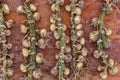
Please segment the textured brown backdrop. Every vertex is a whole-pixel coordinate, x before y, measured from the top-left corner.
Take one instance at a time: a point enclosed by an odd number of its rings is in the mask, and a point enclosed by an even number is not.
[[[20,33],[19,26],[21,22],[22,21],[26,19],[25,15],[18,14],[16,13],[16,9],[21,3],[22,5],[22,0],[6,0],[9,6],[10,6],[11,12],[10,14],[5,16],[6,19],[10,19],[10,18],[14,20],[14,24],[12,30],[12,36],[8,37],[8,42],[12,43],[13,44],[13,48],[9,52],[15,55],[14,59],[13,57],[14,63],[14,65],[12,66],[15,71],[15,72],[14,76],[9,80],[19,80],[19,77],[21,77],[25,76],[19,69],[20,64],[24,62],[21,52],[22,44],[21,46],[21,41],[24,36]],[[93,50],[94,45],[90,42],[88,38],[88,34],[91,29],[91,28],[88,23],[91,19],[92,18],[99,15],[100,13],[100,8],[102,5],[102,0],[85,0],[87,5],[83,11],[82,18],[83,19],[82,22],[84,26],[83,28],[84,28],[86,34],[85,36],[87,40],[87,44],[86,46],[88,47],[89,51],[90,52],[88,57],[89,61],[88,66],[89,64],[90,73],[86,74],[81,80],[101,80],[97,75],[96,68],[99,62],[98,60],[94,59],[91,55],[91,54]],[[106,15],[105,21],[106,27],[107,27],[113,30],[113,34],[110,37],[110,38],[112,41],[112,46],[111,48],[106,50],[109,55],[118,62],[118,67],[120,67],[119,65],[120,61],[120,24],[120,11],[117,11],[114,7],[114,12],[111,14],[107,16]],[[43,72],[43,77],[39,80],[57,80],[49,73],[50,69],[54,66],[56,62],[54,56],[58,51],[54,47],[54,40],[49,37],[45,39],[48,40],[48,46],[45,50],[41,50],[39,49],[36,51],[43,53],[44,56],[46,61],[45,64],[40,65],[36,65],[39,67],[37,68],[41,68]],[[49,31],[49,24],[50,26],[49,17],[50,17],[52,13],[50,9],[50,4],[46,1],[48,0],[33,0],[32,4],[33,3],[35,3],[37,5],[38,9],[38,11],[41,15],[41,19],[37,24],[35,27],[38,29],[45,28]],[[69,13],[66,12],[64,8],[66,4],[69,4],[69,0],[65,0],[65,3],[63,7],[61,8],[62,18],[63,23],[65,23],[68,27],[69,25]],[[120,70],[119,73],[117,75],[113,76],[110,75],[107,80],[120,80]],[[119,10],[120,8],[120,3],[116,5],[118,6]],[[68,29],[67,33],[69,31]],[[90,2],[93,1],[95,2]]]

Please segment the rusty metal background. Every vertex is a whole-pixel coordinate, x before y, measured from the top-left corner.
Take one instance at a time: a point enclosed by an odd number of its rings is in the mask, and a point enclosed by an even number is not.
[[[7,4],[10,6],[11,12],[10,14],[5,16],[6,20],[11,19],[15,20],[14,21],[14,24],[12,30],[12,36],[11,36],[7,38],[8,42],[12,43],[13,44],[13,48],[8,52],[14,54],[14,58],[13,59],[14,63],[12,66],[12,67],[15,71],[15,72],[14,76],[9,79],[12,80],[21,80],[18,78],[25,76],[19,69],[20,64],[24,62],[23,55],[22,57],[21,50],[22,48],[21,41],[24,36],[25,35],[21,34],[19,28],[21,21],[26,20],[25,15],[19,14],[16,13],[16,9],[21,3],[22,5],[22,0],[6,0]],[[101,80],[97,75],[96,68],[99,63],[99,61],[98,60],[93,58],[92,56],[92,52],[95,46],[92,42],[89,41],[88,35],[91,29],[91,28],[88,23],[94,17],[99,15],[100,13],[100,8],[102,5],[102,0],[85,0],[86,4],[86,6],[84,10],[83,11],[82,18],[82,22],[85,33],[84,37],[85,36],[87,40],[87,46],[89,50],[89,55],[88,57],[89,61],[88,66],[89,64],[90,73],[85,73],[87,74],[82,77],[81,76],[81,80]],[[106,15],[105,21],[106,27],[107,27],[113,30],[113,34],[110,37],[110,38],[112,42],[112,46],[110,49],[106,49],[106,52],[114,59],[115,59],[118,64],[119,70],[120,68],[120,64],[119,66],[120,60],[120,22],[120,11],[115,8],[114,9],[113,13],[107,16]],[[42,69],[43,75],[44,76],[40,79],[38,80],[58,80],[49,73],[50,69],[55,65],[56,61],[54,57],[57,52],[58,52],[56,48],[54,46],[54,39],[53,39],[49,37],[45,39],[48,40],[48,46],[45,50],[41,50],[39,49],[36,51],[43,53],[44,56],[46,61],[45,64],[39,65],[38,63],[37,67]],[[50,24],[49,19],[52,13],[50,9],[50,4],[46,1],[48,0],[33,0],[32,4],[33,3],[35,3],[37,5],[38,11],[41,15],[41,19],[37,24],[35,27],[38,29],[45,28],[49,31],[49,26]],[[68,27],[69,25],[69,13],[66,12],[64,8],[66,4],[69,4],[69,0],[65,0],[65,4],[64,5],[61,9],[62,15],[62,20]],[[120,80],[120,69],[118,75],[112,76],[110,74],[107,80]],[[117,4],[118,9],[120,9],[120,3]],[[70,30],[67,30],[67,34],[69,31]],[[52,38],[52,35],[51,36]]]

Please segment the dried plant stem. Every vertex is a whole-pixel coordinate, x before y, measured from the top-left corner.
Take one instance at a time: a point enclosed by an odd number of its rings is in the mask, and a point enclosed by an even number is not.
[[[6,41],[6,36],[5,31],[6,27],[3,13],[2,6],[0,3],[0,30],[2,41],[2,51],[3,63],[2,67],[1,71],[2,69],[3,80],[8,80],[8,77],[6,73],[7,67],[7,62],[6,57],[8,53],[8,50],[6,44],[7,46]]]
[[[98,34],[99,38],[104,42],[98,44],[98,49],[99,51],[103,50],[103,47],[104,49],[107,43],[107,39],[103,33],[100,32],[103,31],[105,27],[104,26],[104,22],[103,21],[105,16],[105,12],[104,10],[100,16],[99,15],[98,23],[98,27],[97,28],[99,32],[99,36]]]
[[[58,31],[60,38],[61,36],[60,41],[60,45],[61,49],[60,53],[58,53],[62,55],[60,56],[63,56],[63,57],[60,57],[58,63],[59,61],[58,65],[59,73],[58,79],[60,80],[64,79],[64,72],[65,68],[64,57],[64,54],[65,53],[61,52],[63,48],[64,51],[65,47],[65,42],[63,38],[62,38],[64,35],[65,34],[61,25],[58,24],[62,24],[61,20],[58,20],[57,21],[58,27]],[[56,13],[56,14],[58,18],[59,19],[61,18],[60,11],[60,4],[58,4],[59,9]],[[57,2],[60,0],[57,0],[56,3],[57,5]]]
[[[56,32],[58,33],[57,36],[59,37],[58,42],[59,40],[59,44],[60,50],[58,56],[59,54],[59,56],[56,66],[58,70],[58,80],[62,80],[66,78],[65,77],[64,72],[66,67],[65,62],[65,52],[66,44],[65,39],[66,35],[64,31],[64,26],[62,25],[64,25],[61,20],[61,12],[60,8],[62,1],[64,2],[64,0],[56,0],[52,5],[52,7],[51,5],[52,9],[56,9],[55,10],[55,17],[56,15],[55,22],[56,27],[57,25]],[[55,7],[53,8],[53,5],[55,5]]]
[[[80,3],[79,1],[77,2],[73,0],[73,1],[70,0],[71,4],[66,6],[66,10],[70,12],[70,19],[71,25],[70,29],[71,39],[72,46],[71,44],[72,48],[72,53],[73,59],[72,57],[71,67],[74,73],[75,77],[72,79],[77,80],[77,78],[80,78],[80,76],[83,70],[84,70],[84,66],[86,66],[87,59],[86,55],[87,57],[87,50],[84,45],[85,43],[85,38],[83,37],[83,33],[81,21],[81,17],[80,17],[82,10],[79,6],[81,6],[76,4]],[[85,56],[84,54],[85,51]],[[77,21],[76,19],[77,17]]]
[[[109,57],[104,50],[105,48],[109,47],[110,42],[108,41],[108,37],[106,36],[111,36],[109,35],[113,32],[111,31],[107,31],[110,30],[106,28],[104,23],[104,19],[106,15],[111,13],[112,11],[112,5],[116,3],[113,2],[116,0],[111,1],[107,0],[109,1],[106,0],[105,4],[104,5],[101,13],[98,19],[97,24],[98,39],[97,42],[97,50],[93,53],[95,58],[101,58],[102,59],[102,63],[105,65],[99,65],[98,69],[101,73],[100,72],[100,76],[102,79],[106,79],[107,77],[108,72],[107,74],[108,71],[110,74],[115,74],[119,71],[118,70],[114,61],[114,60]],[[103,70],[100,70],[101,67],[100,66],[104,67],[103,68]],[[114,70],[114,72],[110,72],[113,70]]]
[[[33,14],[32,13],[29,9],[26,3],[24,3],[24,7],[26,16],[28,20],[27,25],[28,23],[29,31],[29,35],[31,39],[30,53],[30,60],[28,66],[29,64],[28,71],[28,76],[29,80],[33,80],[33,76],[32,76],[34,69],[35,71],[36,65],[35,59],[36,55],[36,33],[34,28],[35,24],[35,21],[32,17]]]
[[[101,32],[104,31],[108,30],[107,29],[105,26],[104,21],[105,16],[109,13],[107,13],[111,7],[108,8],[108,6],[111,4],[106,4],[103,8],[102,12],[99,17],[98,19],[97,30],[99,32],[98,36],[101,41],[102,39],[102,42],[98,42],[97,44],[98,48],[99,51],[103,51],[103,50],[106,46],[108,42],[107,40],[107,36],[106,36],[105,32]],[[113,0],[113,1],[114,1],[115,0]],[[111,1],[111,3],[112,3],[112,2]]]
[[[71,65],[71,66],[73,70],[73,71],[77,72],[77,71],[75,67],[76,67],[76,58],[78,57],[75,57],[79,55],[77,55],[77,51],[76,51],[74,46],[75,44],[75,42],[71,41],[72,42],[72,46],[73,58]],[[71,26],[75,26],[73,19],[74,21],[74,14],[71,13],[71,20],[70,18],[71,24],[70,30],[71,34],[70,32],[71,36],[73,34],[75,34],[74,29],[75,28]],[[72,8],[75,8],[75,4],[76,4],[73,0],[72,5],[73,3]]]

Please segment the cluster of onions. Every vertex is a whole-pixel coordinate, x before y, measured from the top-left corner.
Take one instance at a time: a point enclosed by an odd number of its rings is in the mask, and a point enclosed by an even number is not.
[[[100,71],[100,72],[99,76],[103,79],[106,79],[108,75],[108,72],[113,75],[117,73],[118,73],[118,67],[117,69],[115,61],[108,56],[104,50],[104,48],[109,48],[111,46],[111,42],[107,37],[111,35],[112,34],[112,30],[110,29],[108,29],[105,27],[104,20],[105,15],[110,13],[112,9],[112,8],[111,4],[114,2],[108,0],[109,2],[106,1],[103,8],[102,12],[99,17],[100,18],[93,18],[92,21],[93,24],[97,26],[94,26],[98,28],[96,29],[98,30],[90,32],[89,36],[92,41],[96,41],[97,45],[97,51],[96,49],[93,53],[93,56],[98,59],[98,58],[102,59],[102,63],[104,63],[98,66],[98,71]]]
[[[83,36],[84,31],[82,29],[81,18],[80,16],[82,12],[82,8],[78,5],[79,3],[80,5],[81,1],[75,0],[70,0],[71,4],[70,5],[66,5],[65,9],[67,9],[65,10],[71,13],[71,19],[70,17],[71,24],[70,28],[71,32],[71,36],[72,48],[73,53],[72,54],[73,56],[72,63],[71,67],[72,65],[73,70],[76,74],[81,71],[82,71],[82,70],[86,65],[88,51],[86,47],[85,46],[85,38]],[[84,1],[82,0],[82,4]]]
[[[70,70],[65,64],[65,63],[69,63],[71,61],[72,57],[69,53],[71,52],[71,47],[68,45],[70,40],[69,38],[70,37],[65,34],[65,30],[67,29],[66,25],[62,23],[60,8],[60,6],[64,4],[64,0],[47,0],[52,4],[51,7],[52,12],[56,13],[54,14],[50,17],[51,26],[50,24],[50,29],[53,34],[53,35],[56,40],[56,44],[55,42],[56,47],[59,51],[59,54],[56,54],[55,57],[58,61],[57,62],[56,66],[51,69],[51,74],[55,76],[58,76],[58,80],[63,80],[70,74]]]
[[[47,36],[47,30],[43,28],[44,29],[38,30],[36,30],[37,34],[40,35],[40,39],[38,39],[37,46],[41,49],[45,49],[47,45],[45,39]]]
[[[27,80],[33,80],[33,78],[36,79],[40,79],[42,75],[42,74],[41,70],[36,68],[36,63],[43,63],[44,59],[42,53],[38,53],[38,55],[36,51],[36,46],[38,46],[42,49],[44,49],[46,46],[44,39],[45,36],[46,38],[47,31],[46,33],[46,29],[36,30],[34,29],[36,21],[39,21],[40,19],[40,15],[37,11],[37,7],[33,4],[28,4],[29,1],[32,1],[30,0],[25,0],[24,3],[24,5],[22,5],[18,6],[17,11],[19,13],[24,13],[26,15],[27,19],[27,25],[25,24],[20,25],[20,30],[22,34],[26,34],[26,35],[22,41],[23,48],[22,49],[22,54],[25,58],[29,57],[30,60],[29,61],[25,63],[20,65],[20,70],[25,73],[27,73],[28,77],[24,78]],[[38,36],[37,33],[42,37],[37,41]]]
[[[0,70],[0,80],[9,80],[9,78],[7,78],[13,76],[14,72],[12,68],[11,67],[13,63],[12,57],[13,59],[13,57],[11,53],[9,54],[8,50],[9,51],[11,48],[12,50],[12,44],[7,42],[7,39],[6,38],[10,36],[11,36],[11,30],[9,29],[11,29],[13,24],[13,20],[11,19],[7,21],[5,21],[4,16],[4,14],[9,14],[10,12],[9,6],[7,4],[1,3],[0,4],[0,43],[2,47],[2,51],[0,53],[0,65],[1,63]]]
[[[56,64],[50,71],[53,76],[58,76],[58,80],[70,80],[69,76],[71,71],[69,66],[68,68],[69,63],[70,64],[72,69],[75,74],[75,78],[76,80],[76,75],[80,73],[87,65],[86,66],[88,52],[87,48],[85,46],[86,41],[83,35],[85,33],[82,29],[81,16],[82,12],[82,8],[84,8],[85,4],[84,0],[70,0],[70,5],[66,5],[65,7],[66,11],[70,12],[70,24],[71,22],[70,31],[70,38],[65,32],[67,29],[66,25],[62,23],[61,12],[61,7],[64,3],[64,0],[48,0],[48,1],[51,5],[51,10],[54,14],[50,17],[50,23],[51,21],[50,29],[56,41],[55,44],[56,47],[59,51],[59,53],[55,55],[57,62]],[[47,36],[47,29],[35,30],[35,26],[36,22],[40,20],[40,15],[37,11],[37,7],[33,4],[29,3],[29,2],[34,0],[23,0],[23,5],[18,6],[17,11],[17,13],[21,13],[26,15],[27,19],[27,23],[23,24],[20,25],[20,32],[25,35],[24,39],[22,41],[22,46],[23,46],[22,50],[22,54],[23,56],[26,60],[26,62],[20,65],[20,69],[23,73],[27,73],[27,77],[23,80],[29,80],[40,79],[43,74],[42,73],[41,69],[36,67],[36,63],[40,64],[44,62],[44,57],[42,53],[37,53],[36,50],[37,46],[41,49],[45,49],[47,45],[45,40]],[[109,14],[113,11],[112,6],[117,3],[118,0],[103,0],[104,2],[104,6],[100,15],[99,18],[96,17],[92,19],[92,24],[96,29],[96,30],[89,33],[89,36],[90,40],[95,41],[97,45],[97,49],[93,52],[93,56],[97,59],[101,59],[102,60],[102,64],[98,66],[97,70],[101,72],[100,73],[99,75],[102,79],[106,79],[108,75],[109,74],[114,75],[118,73],[118,69],[114,60],[108,56],[104,50],[105,48],[109,48],[111,45],[111,41],[106,37],[108,37],[112,34],[112,30],[106,28],[104,23],[104,19],[105,15]],[[13,24],[13,20],[11,19],[7,21],[4,20],[4,14],[9,14],[10,10],[7,4],[1,3],[2,2],[4,2],[4,0],[0,0],[0,44],[2,45],[2,52],[0,52],[0,65],[1,63],[0,67],[0,80],[10,80],[7,78],[13,76],[14,72],[12,68],[11,67],[13,63],[12,57],[13,59],[13,55],[8,53],[11,48],[12,50],[12,44],[8,43],[6,38],[12,35],[10,28],[11,29]],[[71,46],[68,44],[72,43],[72,45]],[[40,36],[39,40],[38,36]],[[70,54],[72,51],[72,55]],[[78,77],[80,76],[79,74]]]

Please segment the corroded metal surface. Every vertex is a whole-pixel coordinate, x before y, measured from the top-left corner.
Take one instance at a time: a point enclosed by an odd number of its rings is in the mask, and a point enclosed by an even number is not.
[[[5,16],[6,19],[10,19],[10,18],[14,20],[14,24],[12,30],[12,36],[8,37],[8,39],[7,40],[13,44],[13,46],[12,50],[8,51],[13,54],[14,54],[14,59],[13,57],[14,63],[14,65],[12,66],[15,71],[15,72],[14,76],[9,80],[19,80],[19,78],[25,76],[19,69],[20,64],[24,62],[23,55],[22,57],[21,50],[22,48],[21,41],[24,36],[24,35],[20,33],[19,27],[21,23],[21,21],[26,20],[25,15],[19,14],[16,13],[16,9],[21,3],[22,5],[22,0],[6,0],[9,6],[10,6],[11,12],[10,14]],[[99,61],[92,57],[92,53],[94,48],[95,50],[95,46],[94,43],[90,42],[88,35],[91,29],[90,25],[89,27],[89,22],[91,19],[92,18],[99,15],[100,13],[100,8],[102,5],[102,0],[85,0],[86,2],[86,6],[84,10],[83,9],[82,20],[83,18],[82,23],[84,25],[83,27],[85,31],[85,36],[87,40],[87,45],[86,45],[89,50],[89,57],[88,55],[89,62],[88,64],[90,72],[82,77],[81,76],[81,80],[101,80],[97,75],[97,73],[96,68],[100,61]],[[119,50],[120,44],[120,10],[117,10],[115,7],[113,13],[107,16],[106,15],[105,21],[106,27],[108,27],[113,30],[113,34],[110,37],[112,44],[111,48],[106,50],[107,53],[114,59],[115,59],[118,64],[118,67],[120,67],[119,62],[120,64],[120,48]],[[44,50],[42,50],[38,49],[37,52],[39,52],[43,53],[44,56],[46,61],[45,64],[39,65],[37,65],[37,67],[42,69],[43,73],[43,77],[39,80],[56,80],[49,72],[51,68],[55,65],[56,61],[54,57],[57,52],[58,52],[54,44],[54,39],[51,34],[47,39],[46,37],[48,47]],[[35,3],[37,5],[38,9],[38,11],[41,15],[41,20],[38,22],[37,23],[36,27],[37,29],[46,28],[49,32],[49,24],[50,26],[49,17],[50,17],[52,13],[50,9],[50,4],[46,1],[48,0],[34,0],[33,3]],[[65,0],[65,4],[64,5],[61,9],[62,12],[61,13],[63,19],[62,20],[68,27],[69,25],[69,13],[66,12],[64,8],[66,4],[69,4],[69,0]],[[113,76],[110,75],[107,79],[108,80],[120,80],[120,69],[119,72],[117,75]],[[118,3],[116,7],[120,9],[120,3]],[[69,33],[69,30],[67,30],[66,33]]]

